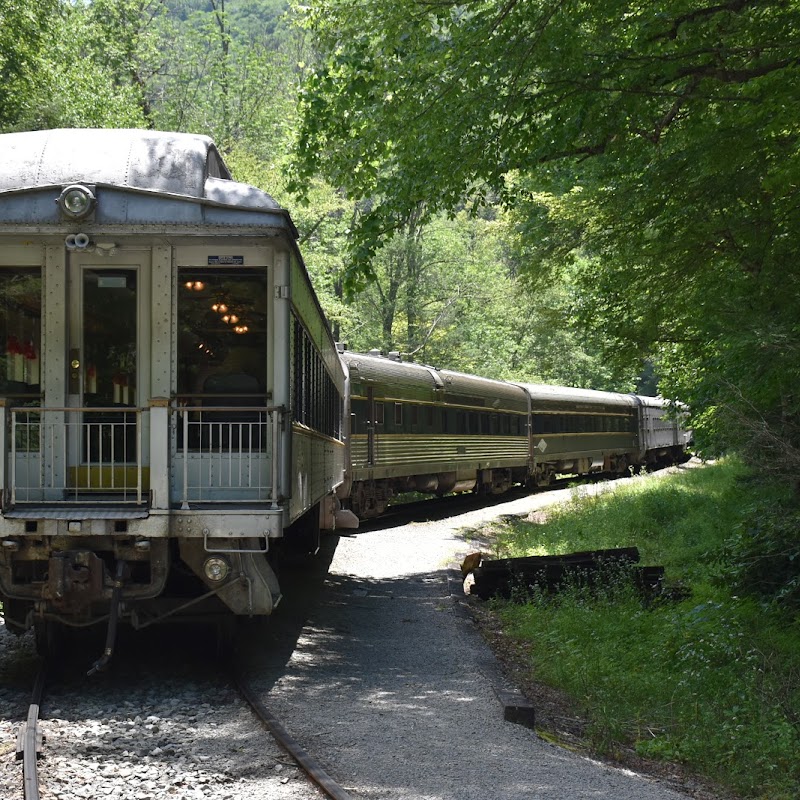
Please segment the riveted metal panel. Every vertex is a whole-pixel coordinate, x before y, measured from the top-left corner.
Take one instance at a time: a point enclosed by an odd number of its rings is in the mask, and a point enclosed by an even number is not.
[[[46,256],[43,295],[43,314],[44,322],[42,334],[42,386],[46,387],[46,402],[52,407],[64,406],[66,402],[67,352],[65,345],[67,340],[68,308],[67,296],[68,286],[66,272],[66,252],[64,247],[51,246],[46,248]]]
[[[151,304],[151,356],[150,361],[151,377],[150,395],[156,397],[169,397],[171,390],[171,378],[172,356],[174,351],[172,334],[173,283],[172,277],[172,249],[167,246],[155,246],[152,251]]]
[[[0,251],[0,265],[7,266],[21,267],[32,266],[42,266],[44,262],[44,248],[40,242],[29,241],[19,245],[13,244],[4,244]]]

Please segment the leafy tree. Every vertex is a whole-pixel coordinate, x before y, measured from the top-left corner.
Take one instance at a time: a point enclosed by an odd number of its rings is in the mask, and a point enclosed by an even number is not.
[[[38,69],[51,33],[59,0],[44,0],[34,3],[23,0],[5,0],[0,7],[0,129],[6,129],[17,124],[23,114],[26,95],[36,86]]]
[[[282,28],[280,22],[284,4],[267,0],[168,0],[169,13],[164,20],[161,38],[165,54],[163,67],[150,84],[149,95],[156,127],[201,132],[211,135],[226,153],[240,147],[270,163],[280,159],[293,130],[296,116],[294,99],[297,85],[294,39],[296,34]]]
[[[566,324],[574,314],[574,289],[567,277],[557,285],[531,294],[518,278],[514,249],[508,245],[513,235],[510,219],[498,212],[475,216],[462,209],[452,219],[441,213],[424,226],[415,225],[423,209],[405,229],[377,252],[373,263],[375,275],[360,292],[351,297],[341,331],[352,349],[362,350],[377,347],[385,351],[399,350],[404,358],[493,377],[601,388],[633,388],[633,373],[611,370],[596,351],[588,351]]]
[[[753,446],[761,428],[779,437],[788,467],[798,448],[800,353],[797,216],[800,183],[796,105],[800,91],[800,9],[796,2],[738,0],[709,4],[686,0],[642,4],[612,0],[596,3],[557,3],[544,0],[474,0],[466,3],[374,0],[356,7],[343,0],[309,0],[303,18],[321,52],[306,79],[296,157],[295,186],[317,171],[355,197],[374,198],[372,209],[357,223],[352,281],[361,280],[377,247],[423,199],[429,212],[456,207],[466,195],[484,201],[493,194],[516,212],[526,269],[539,289],[571,271],[580,290],[575,321],[585,333],[607,339],[606,353],[624,369],[638,367],[644,357],[656,355],[664,386],[709,413],[699,420],[720,446],[746,445],[735,419],[752,420],[746,439]]]

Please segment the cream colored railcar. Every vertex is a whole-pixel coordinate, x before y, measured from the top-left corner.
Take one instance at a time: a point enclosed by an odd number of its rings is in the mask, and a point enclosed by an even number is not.
[[[333,526],[335,491],[344,478],[344,448],[341,424],[345,375],[295,242],[296,231],[288,213],[263,191],[234,182],[211,140],[203,136],[135,130],[55,130],[0,135],[0,596],[7,625],[18,632],[33,625],[48,634],[55,625],[85,625],[117,617],[140,627],[175,615],[270,614],[281,593],[271,562],[280,544],[314,550],[320,523]]]

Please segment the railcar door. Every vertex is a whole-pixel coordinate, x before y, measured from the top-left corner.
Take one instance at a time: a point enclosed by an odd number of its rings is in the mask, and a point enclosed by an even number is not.
[[[148,372],[141,367],[149,362],[149,338],[142,335],[145,306],[141,301],[149,286],[149,253],[144,250],[112,255],[74,252],[69,254],[69,286],[67,407],[64,416],[66,435],[66,495],[74,494],[75,500],[142,502],[146,495],[148,476],[144,465],[145,435],[142,405],[146,397]]]
[[[368,387],[367,392],[367,464],[374,467],[375,461],[375,445],[376,423],[376,404],[374,396],[374,387]]]

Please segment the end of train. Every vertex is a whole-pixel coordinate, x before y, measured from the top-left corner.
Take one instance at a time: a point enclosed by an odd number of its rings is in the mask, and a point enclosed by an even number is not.
[[[6,623],[12,631],[89,626],[119,619],[139,628],[175,618],[270,614],[281,598],[274,564],[284,549],[312,552],[318,547],[320,528],[349,523],[335,494],[345,478],[345,446],[342,422],[346,376],[295,242],[297,233],[289,215],[267,193],[234,181],[212,141],[204,136],[149,131],[75,129],[0,135],[0,598]]]

